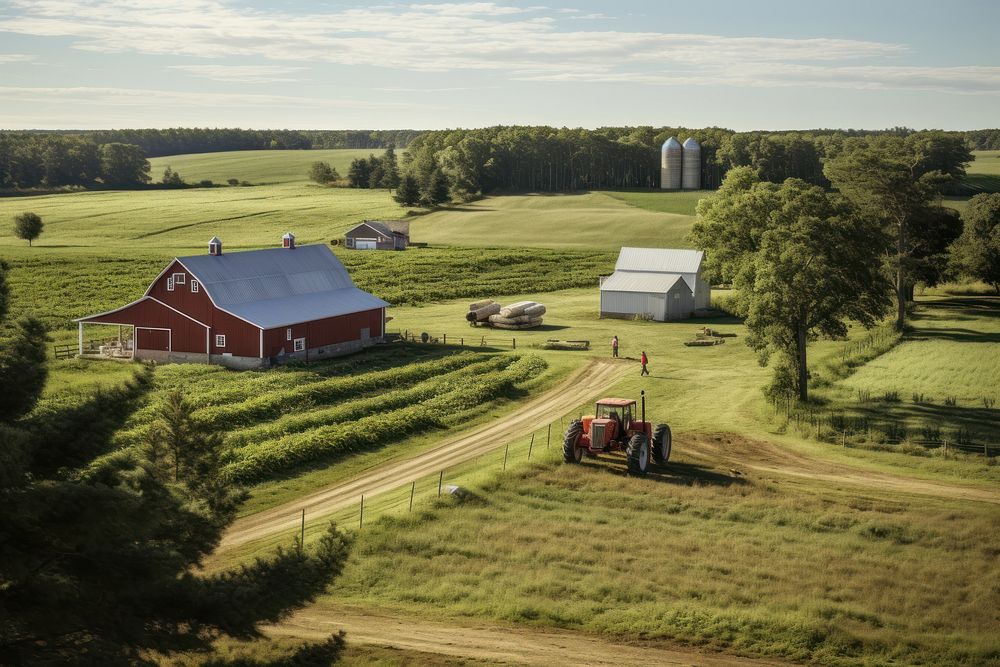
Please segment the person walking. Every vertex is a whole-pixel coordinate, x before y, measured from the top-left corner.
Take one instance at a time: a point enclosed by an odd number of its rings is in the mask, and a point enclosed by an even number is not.
[[[619,340],[616,334],[612,339],[611,343],[612,353],[613,358],[618,358],[619,354],[618,355],[619,347]]]
[[[649,375],[649,372],[647,368],[648,360],[647,356],[645,351],[642,351],[641,356],[641,360],[640,358],[642,368],[641,371],[640,376]]]

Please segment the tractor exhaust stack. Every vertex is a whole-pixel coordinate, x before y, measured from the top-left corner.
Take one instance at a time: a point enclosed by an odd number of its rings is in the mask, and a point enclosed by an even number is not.
[[[643,389],[640,393],[641,395],[641,412],[642,422],[645,423],[646,419],[645,409],[646,407],[645,397],[645,393]]]

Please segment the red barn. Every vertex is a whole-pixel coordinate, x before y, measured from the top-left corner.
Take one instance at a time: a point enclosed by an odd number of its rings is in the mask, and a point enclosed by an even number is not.
[[[221,241],[214,237],[209,243],[209,254],[175,258],[153,282],[141,298],[115,310],[74,320],[79,323],[81,355],[84,324],[110,324],[134,327],[132,354],[133,358],[165,361],[218,363],[235,368],[258,368],[293,359],[310,360],[352,352],[383,340],[386,302],[355,287],[345,268],[328,247],[321,245],[296,247],[292,234],[286,234],[279,248],[223,254]]]

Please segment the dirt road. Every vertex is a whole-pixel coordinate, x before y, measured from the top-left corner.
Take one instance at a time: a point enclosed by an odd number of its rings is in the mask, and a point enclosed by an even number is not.
[[[838,485],[856,485],[921,495],[1000,504],[1000,490],[970,485],[964,485],[881,472],[801,454],[775,444],[730,433],[710,435],[695,435],[684,440],[683,451],[710,462],[716,468],[732,467],[737,470],[750,470],[786,477],[810,479]]]
[[[505,664],[528,665],[598,667],[625,665],[692,666],[714,667],[777,666],[785,663],[701,652],[695,649],[656,643],[625,644],[578,632],[522,627],[430,622],[426,620],[386,615],[366,610],[337,607],[320,609],[310,608],[297,613],[287,622],[265,629],[266,633],[273,636],[291,636],[313,640],[322,639],[339,630],[345,630],[350,644],[386,646],[441,655],[495,661]]]
[[[219,552],[285,531],[290,531],[299,525],[301,509],[314,519],[357,503],[361,493],[371,496],[398,488],[411,482],[480,455],[542,425],[567,409],[593,398],[613,385],[627,369],[627,363],[595,360],[552,389],[526,404],[506,418],[485,425],[465,434],[450,437],[440,444],[409,459],[372,469],[358,476],[318,490],[293,502],[241,518],[235,522],[225,534],[218,548]]]

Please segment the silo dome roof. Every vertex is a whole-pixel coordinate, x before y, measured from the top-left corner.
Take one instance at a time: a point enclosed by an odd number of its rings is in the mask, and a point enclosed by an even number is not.
[[[671,136],[664,142],[663,147],[664,149],[668,148],[673,149],[680,149],[681,145],[679,141],[675,136]]]
[[[684,149],[700,148],[700,145],[694,137],[690,137],[684,141],[683,146]]]

